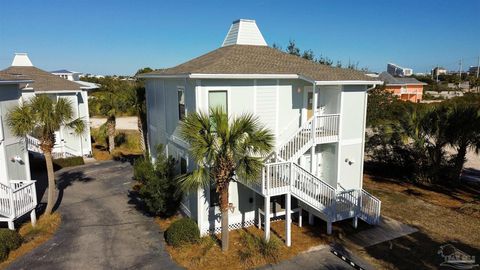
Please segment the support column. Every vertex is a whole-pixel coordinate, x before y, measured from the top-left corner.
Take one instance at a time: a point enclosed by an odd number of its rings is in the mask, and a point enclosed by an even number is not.
[[[8,221],[8,229],[13,230],[15,230],[14,221]]]
[[[32,227],[35,227],[37,221],[36,216],[35,209],[33,209],[30,214],[31,221]]]
[[[331,221],[327,221],[327,233],[328,235],[332,234],[332,223]]]
[[[355,229],[357,228],[358,224],[358,219],[356,215],[353,219],[353,224],[352,224]]]
[[[285,237],[286,246],[289,247],[291,246],[291,194],[289,193],[288,192],[285,196],[285,202],[286,214],[285,221],[286,239]]]
[[[314,216],[310,211],[308,214],[308,221],[309,225],[314,225]]]
[[[268,241],[270,237],[270,196],[266,196],[265,198],[264,213],[265,224],[264,225],[264,237],[266,241]]]
[[[261,228],[261,216],[260,207],[258,210],[257,222],[257,226],[260,230]]]
[[[312,107],[313,113],[312,130],[312,134],[313,142],[310,153],[311,156],[310,161],[310,172],[315,175],[316,175],[316,164],[314,156],[315,156],[316,134],[315,135],[316,127],[317,105],[317,101],[316,88],[315,83],[313,83],[312,88]]]
[[[301,207],[299,210],[299,218],[298,223],[300,228],[302,227],[303,219],[303,210]]]

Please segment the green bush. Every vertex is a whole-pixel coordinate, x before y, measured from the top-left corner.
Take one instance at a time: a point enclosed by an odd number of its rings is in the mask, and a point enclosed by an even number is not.
[[[18,232],[7,229],[0,229],[0,261],[2,261],[7,258],[9,252],[16,249],[21,245],[23,240],[21,236],[20,236]]]
[[[280,250],[281,242],[278,238],[273,235],[271,236],[269,241],[267,241],[261,237],[248,233],[249,232],[240,231],[240,242],[243,248],[239,250],[239,256],[241,260],[247,263],[253,263],[256,256],[261,255],[264,259],[268,261],[275,262],[278,260]]]
[[[162,144],[157,149],[157,153],[156,162],[153,164],[148,156],[135,162],[134,165],[134,175],[135,179],[143,184],[139,191],[139,195],[143,202],[146,210],[150,214],[168,217],[177,213],[182,196],[181,190],[179,190],[179,186],[175,180],[174,172],[175,168],[175,160],[171,157],[167,157],[164,153]]]
[[[4,261],[8,257],[9,251],[6,246],[0,243],[0,262]]]
[[[189,243],[193,243],[198,242],[200,238],[200,234],[198,226],[195,221],[189,218],[183,218],[178,220],[171,224],[169,228],[166,230],[165,235],[166,242],[170,245],[177,247]]]
[[[67,158],[53,159],[53,164],[58,167],[63,168],[75,166],[83,165],[85,164],[83,158],[84,157],[71,157]]]

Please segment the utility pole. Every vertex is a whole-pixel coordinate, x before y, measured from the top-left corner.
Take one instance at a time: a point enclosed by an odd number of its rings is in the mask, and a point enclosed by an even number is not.
[[[437,71],[435,71],[436,75],[436,81],[438,84],[438,79],[439,73],[438,75],[439,71],[439,68],[438,63],[435,70]]]
[[[459,62],[459,72],[460,80],[461,82],[461,78],[463,66],[463,58],[461,58]]]
[[[477,69],[476,76],[477,80],[479,78],[480,68],[480,56],[478,56]]]

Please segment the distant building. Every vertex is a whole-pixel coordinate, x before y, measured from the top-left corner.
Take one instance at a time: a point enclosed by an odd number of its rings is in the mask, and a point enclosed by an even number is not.
[[[468,73],[471,75],[476,75],[479,70],[479,66],[470,66]]]
[[[448,70],[442,67],[435,67],[431,72],[432,76],[442,75],[446,75],[448,71],[446,71]]]
[[[426,83],[421,82],[414,78],[409,78],[395,77],[387,72],[384,72],[379,75],[379,79],[384,80],[385,89],[395,95],[399,97],[401,100],[414,102],[416,103],[421,101],[423,96],[423,88]]]
[[[63,70],[52,71],[51,73],[60,77],[66,79],[70,81],[73,81],[81,85],[82,85],[81,89],[89,90],[96,89],[100,87],[98,84],[93,83],[89,82],[81,81],[80,78],[83,74],[83,73],[72,71],[67,70],[65,69],[61,69]]]
[[[392,63],[388,63],[387,66],[387,72],[393,76],[398,77],[407,77],[412,75],[413,73],[413,69],[409,68],[405,68]]]

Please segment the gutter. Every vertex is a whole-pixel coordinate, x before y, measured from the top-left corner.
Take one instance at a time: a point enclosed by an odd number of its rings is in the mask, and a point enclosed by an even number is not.
[[[141,78],[162,78],[177,79],[181,78],[196,79],[300,79],[311,83],[317,85],[372,85],[383,84],[382,81],[351,80],[325,81],[315,81],[314,79],[304,76],[300,74],[215,74],[193,73],[187,73],[183,74],[166,75],[160,74],[141,74],[136,77]]]

